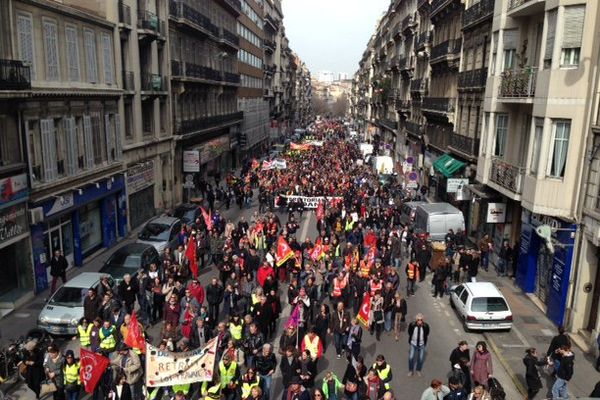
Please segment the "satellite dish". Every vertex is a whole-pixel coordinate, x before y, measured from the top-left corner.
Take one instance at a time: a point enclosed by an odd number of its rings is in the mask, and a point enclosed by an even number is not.
[[[535,231],[545,242],[549,252],[554,254],[554,248],[552,242],[552,228],[548,225],[539,225],[535,230]]]

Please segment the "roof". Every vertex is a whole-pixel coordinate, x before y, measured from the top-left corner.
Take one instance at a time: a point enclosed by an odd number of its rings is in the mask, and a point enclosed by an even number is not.
[[[83,272],[66,282],[64,286],[68,287],[83,288],[89,288],[94,286],[105,274],[98,273],[92,272]]]
[[[149,223],[161,224],[168,225],[170,226],[179,221],[179,219],[174,217],[164,216],[159,216],[149,221]]]
[[[422,204],[418,206],[428,213],[432,215],[451,214],[461,213],[461,211],[455,207],[448,203],[428,203]]]
[[[143,253],[143,251],[149,248],[153,248],[153,246],[149,244],[141,243],[133,242],[135,243],[129,243],[117,249],[113,254],[121,252],[125,252],[129,254],[139,254]]]
[[[413,208],[413,209],[422,204],[427,204],[426,202],[422,201],[411,201],[409,202],[405,202],[404,205],[408,205],[409,207]]]
[[[494,283],[488,282],[471,282],[469,283],[464,283],[464,286],[472,293],[474,297],[482,297],[486,296],[495,295],[503,297],[502,293],[499,290]]]

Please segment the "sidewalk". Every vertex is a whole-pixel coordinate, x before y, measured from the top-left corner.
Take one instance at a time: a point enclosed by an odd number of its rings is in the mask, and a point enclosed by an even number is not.
[[[525,354],[525,350],[530,347],[535,347],[540,357],[545,355],[553,336],[557,334],[557,328],[515,283],[512,279],[498,277],[494,271],[486,272],[480,268],[478,280],[494,282],[507,300],[513,313],[514,323],[511,332],[484,332],[485,339],[496,354],[518,389],[526,395],[525,369],[522,360]],[[600,378],[600,374],[594,369],[595,355],[584,353],[574,343],[575,362],[574,375],[568,385],[570,395],[579,398],[587,398]],[[550,391],[554,382],[553,378],[540,369],[543,387],[538,396],[542,400],[546,394],[550,398]]]

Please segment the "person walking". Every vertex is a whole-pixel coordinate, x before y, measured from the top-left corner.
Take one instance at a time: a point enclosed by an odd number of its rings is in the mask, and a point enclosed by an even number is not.
[[[350,318],[349,313],[345,310],[343,302],[338,302],[336,310],[333,314],[332,312],[331,320],[330,333],[332,333],[334,337],[334,342],[336,350],[336,355],[338,359],[340,359],[345,345],[347,341],[347,337],[350,326]]]
[[[65,359],[66,361],[63,372],[64,374],[64,381],[65,389],[67,400],[78,400],[80,395],[81,388],[80,369],[80,363],[77,359],[76,361],[74,353],[72,350],[67,350],[65,354]]]
[[[66,271],[68,267],[68,262],[61,250],[55,250],[54,255],[50,262],[50,275],[52,276],[51,291],[52,295],[55,291],[58,279],[61,278],[63,285],[67,280],[66,275]]]
[[[483,269],[487,272],[489,263],[489,254],[492,249],[492,242],[487,232],[478,243],[479,250],[481,254],[481,265]]]
[[[430,331],[429,325],[424,320],[423,314],[419,313],[415,316],[415,320],[409,324],[408,331],[408,340],[410,347],[408,365],[409,371],[407,376],[413,376],[416,368],[416,372],[418,376],[421,376],[421,372],[425,357],[428,338]],[[415,363],[415,357],[416,359],[416,366]]]
[[[385,357],[380,353],[376,358],[375,362],[372,366],[372,369],[375,371],[386,391],[390,389],[390,383],[393,378],[391,367],[386,361]]]
[[[65,400],[64,381],[65,383],[64,374],[65,359],[60,353],[56,344],[53,343],[48,346],[46,355],[44,359],[44,364],[43,364],[47,379],[54,383],[56,389],[53,393],[53,400]]]
[[[503,277],[507,276],[508,272],[508,268],[511,264],[511,259],[513,251],[508,242],[509,241],[504,241],[502,246],[499,251],[498,258],[497,275]]]
[[[415,295],[414,290],[415,284],[420,278],[420,271],[419,264],[414,258],[406,265],[407,287],[407,297]]]
[[[384,300],[379,291],[377,291],[371,301],[371,307],[369,315],[369,321],[370,333],[372,336],[375,332],[376,340],[380,342],[381,333],[383,329],[384,325],[384,312],[383,308]]]
[[[523,363],[526,369],[525,376],[527,387],[527,400],[533,400],[539,391],[542,387],[542,383],[540,377],[537,367],[547,365],[547,358],[540,359],[537,352],[536,348],[533,347],[526,350],[526,354],[523,359]]]
[[[398,341],[403,324],[405,323],[407,311],[407,305],[406,301],[399,292],[396,292],[393,304],[393,328],[395,336],[395,340]]]
[[[567,385],[574,373],[574,354],[571,350],[571,346],[568,344],[564,344],[557,351],[560,356],[560,360],[559,367],[556,371],[556,380],[552,388],[552,399],[568,399],[569,397]]]
[[[437,400],[441,399],[450,394],[451,390],[447,386],[443,385],[441,381],[437,379],[433,379],[430,384],[430,385],[422,394],[420,400]]]
[[[487,383],[488,379],[492,376],[493,372],[492,359],[491,353],[487,350],[487,344],[483,341],[479,341],[476,345],[476,350],[474,353],[471,366],[471,372],[473,379],[474,385],[482,385],[487,388]]]

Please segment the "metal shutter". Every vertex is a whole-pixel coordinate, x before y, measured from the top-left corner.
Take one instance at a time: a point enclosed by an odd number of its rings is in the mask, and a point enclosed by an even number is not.
[[[77,148],[76,125],[74,116],[69,118],[64,118],[63,122],[65,134],[66,148],[66,166],[65,170],[67,175],[73,175],[77,172],[78,168],[77,163]]]
[[[57,28],[56,23],[49,21],[44,21],[43,24],[44,35],[46,70],[46,80],[50,80],[54,81],[59,80],[59,66],[58,45]]]
[[[19,48],[19,59],[30,66],[31,77],[32,81],[36,79],[35,72],[33,33],[33,23],[31,17],[28,15],[19,14],[17,18],[17,24]]]
[[[75,82],[80,81],[80,69],[77,31],[76,27],[68,26],[65,28],[68,63],[68,68],[69,80]]]
[[[564,14],[564,30],[562,48],[580,48],[582,40],[584,19],[585,17],[585,5],[573,6],[565,7]]]
[[[94,157],[92,136],[91,117],[88,115],[83,116],[84,136],[84,144],[86,165],[86,169],[94,169]]]
[[[104,73],[105,84],[113,84],[114,82],[113,64],[112,49],[111,37],[107,34],[102,34],[103,55]]]
[[[87,75],[87,79],[89,82],[96,83],[98,80],[98,76],[97,57],[96,52],[95,37],[94,32],[89,30],[85,30],[84,35],[84,41],[86,53]]]
[[[104,114],[105,130],[106,147],[107,153],[107,159],[109,163],[115,160],[115,156],[113,136],[111,123],[109,114]]]
[[[42,119],[40,122],[40,130],[42,141],[42,153],[44,172],[44,181],[49,182],[54,181],[58,177],[56,150],[56,141],[54,125],[54,119]]]
[[[547,17],[547,31],[545,53],[544,60],[552,60],[555,39],[556,29],[557,13],[557,9],[552,9],[554,10],[549,11]]]
[[[117,161],[123,160],[122,159],[122,147],[121,134],[122,136],[121,129],[121,118],[120,114],[114,114],[115,128],[115,137],[116,157]]]

